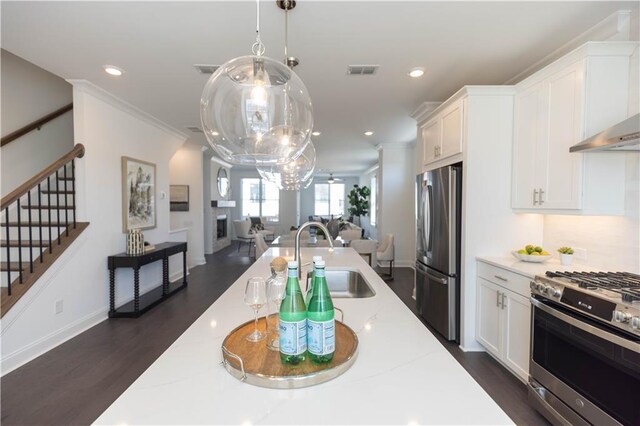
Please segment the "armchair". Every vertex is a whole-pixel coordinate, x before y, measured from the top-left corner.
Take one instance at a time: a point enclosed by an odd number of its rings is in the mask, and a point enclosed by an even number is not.
[[[249,256],[251,251],[251,247],[254,239],[254,235],[250,233],[251,229],[251,220],[234,220],[233,222],[236,238],[238,241],[238,253],[243,243],[248,243],[249,247]]]
[[[269,247],[265,241],[264,236],[260,233],[256,233],[254,234],[255,242],[255,255],[256,259],[257,259],[263,255],[269,248]]]
[[[394,253],[394,238],[393,234],[386,234],[384,239],[378,248],[376,252],[377,260],[384,262],[389,261],[389,273],[387,276],[390,281],[394,279],[393,273]]]

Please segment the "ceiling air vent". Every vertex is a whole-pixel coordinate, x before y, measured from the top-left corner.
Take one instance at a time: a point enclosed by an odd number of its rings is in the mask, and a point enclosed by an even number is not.
[[[202,74],[212,74],[220,67],[219,65],[201,64],[194,64],[194,67]]]
[[[379,65],[348,65],[347,75],[373,75],[378,71]]]
[[[186,126],[184,127],[192,132],[197,133],[203,133],[203,131],[197,126]]]

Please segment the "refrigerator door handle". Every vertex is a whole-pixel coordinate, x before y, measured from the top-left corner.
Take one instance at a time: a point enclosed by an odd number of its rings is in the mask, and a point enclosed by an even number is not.
[[[448,280],[444,278],[439,277],[434,275],[427,270],[428,271],[425,271],[427,276],[432,280],[439,283],[444,285],[448,284]]]
[[[424,217],[425,236],[426,248],[426,252],[430,252],[432,249],[432,189],[432,185],[426,185],[426,193]]]

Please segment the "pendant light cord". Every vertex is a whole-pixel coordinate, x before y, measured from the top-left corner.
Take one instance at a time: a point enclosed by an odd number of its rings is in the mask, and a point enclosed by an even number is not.
[[[261,40],[260,33],[260,5],[259,0],[256,0],[256,42],[252,46],[252,53],[257,56],[262,56],[265,51],[265,47]]]
[[[285,0],[285,43],[284,47],[285,59],[285,64],[287,64],[288,60],[288,17],[289,1]]]

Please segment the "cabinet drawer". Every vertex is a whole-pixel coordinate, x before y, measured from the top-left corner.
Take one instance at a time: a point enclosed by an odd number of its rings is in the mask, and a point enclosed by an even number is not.
[[[530,296],[530,283],[531,279],[525,276],[479,261],[477,263],[477,275],[484,279],[516,293],[528,299]]]

